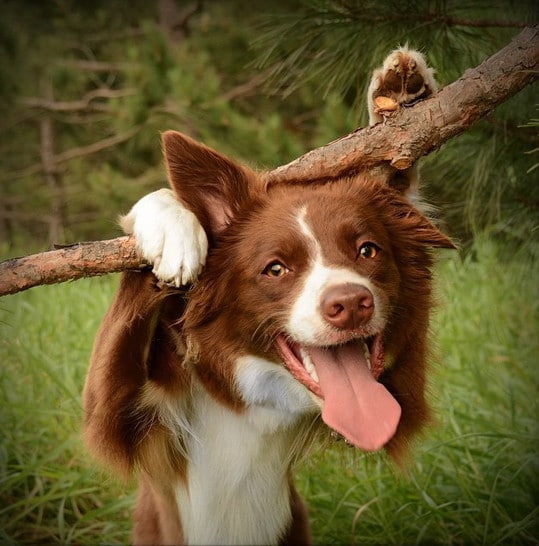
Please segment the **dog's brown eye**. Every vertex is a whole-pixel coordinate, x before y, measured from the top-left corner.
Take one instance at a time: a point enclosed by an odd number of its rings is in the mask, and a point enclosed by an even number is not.
[[[358,251],[358,257],[365,259],[371,259],[375,258],[378,254],[380,250],[378,246],[370,242],[366,242],[361,245]]]
[[[267,265],[263,272],[267,276],[275,278],[284,276],[289,270],[285,265],[278,261],[274,261]]]

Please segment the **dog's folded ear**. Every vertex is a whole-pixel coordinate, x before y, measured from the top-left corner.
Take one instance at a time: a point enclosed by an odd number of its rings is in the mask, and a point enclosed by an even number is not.
[[[183,134],[175,131],[167,131],[162,134],[162,143],[169,183],[181,202],[194,213],[204,228],[210,241],[229,224],[241,207],[245,205],[252,193],[262,189],[262,183],[255,172],[237,163],[223,155]]]

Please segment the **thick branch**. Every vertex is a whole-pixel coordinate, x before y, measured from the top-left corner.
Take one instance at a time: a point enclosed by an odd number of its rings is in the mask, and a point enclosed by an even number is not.
[[[366,170],[389,174],[396,169],[406,169],[420,157],[438,148],[447,140],[463,132],[476,120],[489,112],[536,79],[539,73],[539,28],[526,28],[510,44],[476,68],[468,70],[460,79],[444,88],[435,97],[402,110],[382,124],[362,129],[306,154],[292,162],[268,173],[268,178],[275,182],[289,182],[331,179],[355,171]],[[133,239],[123,237],[117,239],[87,243],[0,263],[0,295],[14,293],[37,285],[54,283],[128,269],[139,269],[145,265],[136,252]]]
[[[148,265],[137,252],[133,237],[120,237],[111,240],[80,243],[38,254],[4,261],[0,263],[0,295],[11,294],[31,288],[38,285],[51,284],[130,269],[140,269]]]
[[[391,168],[406,169],[421,157],[440,147],[444,142],[466,130],[475,121],[515,94],[539,76],[539,27],[525,29],[507,46],[475,68],[467,70],[460,79],[445,87],[433,97],[417,104],[412,108],[405,108],[382,124],[362,129],[320,148],[314,150],[289,163],[272,171],[269,176],[272,181],[290,180],[297,181],[335,178],[360,167],[364,170],[381,169],[390,172]]]

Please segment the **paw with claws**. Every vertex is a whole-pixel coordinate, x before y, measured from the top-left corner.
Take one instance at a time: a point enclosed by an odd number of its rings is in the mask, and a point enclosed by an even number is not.
[[[400,106],[409,106],[428,97],[437,91],[438,87],[434,75],[434,70],[428,66],[422,53],[416,50],[410,49],[406,45],[391,52],[384,61],[382,66],[374,71],[368,91],[369,124],[373,125],[382,121]]]
[[[168,189],[161,189],[145,196],[136,203],[127,215],[120,218],[120,224],[126,233],[134,235],[139,250],[144,258],[153,265],[153,271],[157,278],[167,284],[177,287],[191,283],[195,281],[205,262],[208,248],[208,242],[205,232],[196,217],[179,202],[172,191]]]

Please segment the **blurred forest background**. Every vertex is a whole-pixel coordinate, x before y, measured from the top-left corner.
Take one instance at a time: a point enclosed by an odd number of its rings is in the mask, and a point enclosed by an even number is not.
[[[364,95],[372,69],[395,47],[406,42],[424,51],[443,86],[503,47],[523,25],[538,21],[538,3],[532,0],[474,0],[470,2],[443,0],[362,1],[356,0],[231,0],[81,1],[1,0],[0,39],[0,254],[45,249],[51,244],[117,236],[116,217],[145,193],[166,184],[160,153],[159,131],[178,129],[233,157],[262,168],[276,167],[367,123]],[[537,85],[526,89],[422,162],[426,196],[440,207],[449,232],[466,244],[477,230],[486,229],[514,242],[524,242],[536,254],[539,193],[535,168],[538,164]]]

